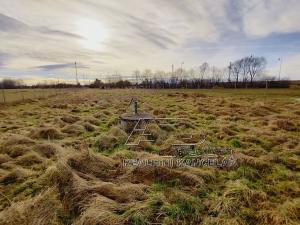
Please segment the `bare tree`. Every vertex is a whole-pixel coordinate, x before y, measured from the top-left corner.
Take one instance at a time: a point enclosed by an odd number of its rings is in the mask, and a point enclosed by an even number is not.
[[[200,71],[200,80],[202,84],[203,80],[206,76],[208,72],[209,68],[209,64],[206,62],[205,62],[199,67]]]
[[[0,82],[0,86],[6,89],[22,88],[20,87],[24,86],[24,82],[22,80],[10,79],[4,79]]]
[[[232,68],[232,64],[230,61],[228,68],[228,82],[231,83],[231,78]]]
[[[263,57],[252,57],[251,55],[250,59],[249,70],[250,80],[251,84],[252,84],[256,76],[264,71],[267,63],[266,59]]]
[[[242,59],[241,58],[242,69],[241,67],[241,72],[243,83],[247,83],[248,82],[248,78],[249,70],[251,62],[251,58],[252,56],[250,57],[246,57]]]
[[[137,87],[139,82],[140,76],[140,71],[139,70],[135,70],[133,73],[134,76],[136,81],[136,85]]]
[[[165,88],[165,83],[166,75],[167,75],[165,71],[161,70],[158,70],[154,73],[157,75],[155,75],[157,79],[158,86],[161,88]]]
[[[213,78],[216,85],[218,85],[221,81],[223,77],[223,73],[222,69],[216,68],[215,66],[214,71],[214,78]]]
[[[242,71],[243,64],[243,60],[238,60],[234,62],[231,66],[232,67],[231,69],[233,77],[234,75],[235,83],[235,88],[236,88],[239,81],[240,75]]]
[[[145,69],[144,73],[143,71],[144,82],[147,88],[150,88],[152,80],[152,76],[153,74],[151,70],[152,69]]]

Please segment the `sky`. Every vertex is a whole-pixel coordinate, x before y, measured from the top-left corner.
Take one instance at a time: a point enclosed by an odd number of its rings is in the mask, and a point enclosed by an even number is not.
[[[234,61],[245,56],[264,56],[267,60],[266,74],[278,77],[280,65],[279,57],[282,63],[281,76],[300,80],[300,0],[143,0],[12,0],[0,0],[0,78],[18,78],[28,82],[39,82],[47,80],[74,80],[75,76],[74,62],[77,61],[79,79],[92,79],[104,77],[114,74],[130,75],[137,69],[142,71],[146,69],[170,71],[172,63],[178,69],[184,61],[183,67],[187,69],[192,68],[196,70],[204,61],[217,67],[227,67],[230,61]]]

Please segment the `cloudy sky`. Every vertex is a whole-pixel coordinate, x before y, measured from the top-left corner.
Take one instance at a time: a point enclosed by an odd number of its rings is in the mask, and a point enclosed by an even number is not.
[[[134,69],[171,70],[171,64],[178,68],[184,60],[184,68],[196,68],[204,62],[220,67],[226,67],[230,62],[246,55],[265,56],[268,62],[267,73],[278,76],[279,66],[278,58],[282,58],[282,76],[288,77],[292,79],[300,79],[300,0],[144,0],[11,0],[0,0],[0,78],[7,77],[15,77],[30,81],[53,79],[74,79],[74,62],[77,61],[79,76],[85,75],[90,79],[118,72],[125,75],[130,75]]]

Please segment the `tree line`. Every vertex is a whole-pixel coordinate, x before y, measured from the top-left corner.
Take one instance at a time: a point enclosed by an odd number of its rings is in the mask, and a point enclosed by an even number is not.
[[[172,72],[168,72],[160,70],[154,72],[149,69],[143,71],[135,70],[131,76],[123,80],[121,75],[117,76],[110,76],[105,82],[99,79],[95,79],[92,83],[86,84],[76,83],[78,84],[62,83],[53,83],[49,84],[45,83],[40,83],[29,87],[34,88],[74,88],[78,87],[101,88],[173,88],[245,88],[264,88],[267,84],[269,88],[278,87],[284,88],[289,87],[289,80],[276,80],[276,76],[267,76],[265,70],[267,63],[266,59],[263,57],[255,57],[251,55],[229,63],[229,66],[225,68],[219,68],[212,66],[205,62],[197,68],[194,68],[187,70],[181,67]],[[1,88],[24,88],[28,87],[22,81],[16,80],[4,79],[0,84]]]

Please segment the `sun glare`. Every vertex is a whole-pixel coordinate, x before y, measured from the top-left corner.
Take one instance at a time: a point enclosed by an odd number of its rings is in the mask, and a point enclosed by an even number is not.
[[[81,44],[86,48],[94,50],[98,50],[103,48],[104,46],[104,42],[107,40],[108,36],[108,31],[107,29],[101,22],[89,19],[82,19],[77,22],[78,27],[78,32],[83,38],[83,40],[81,40]]]

